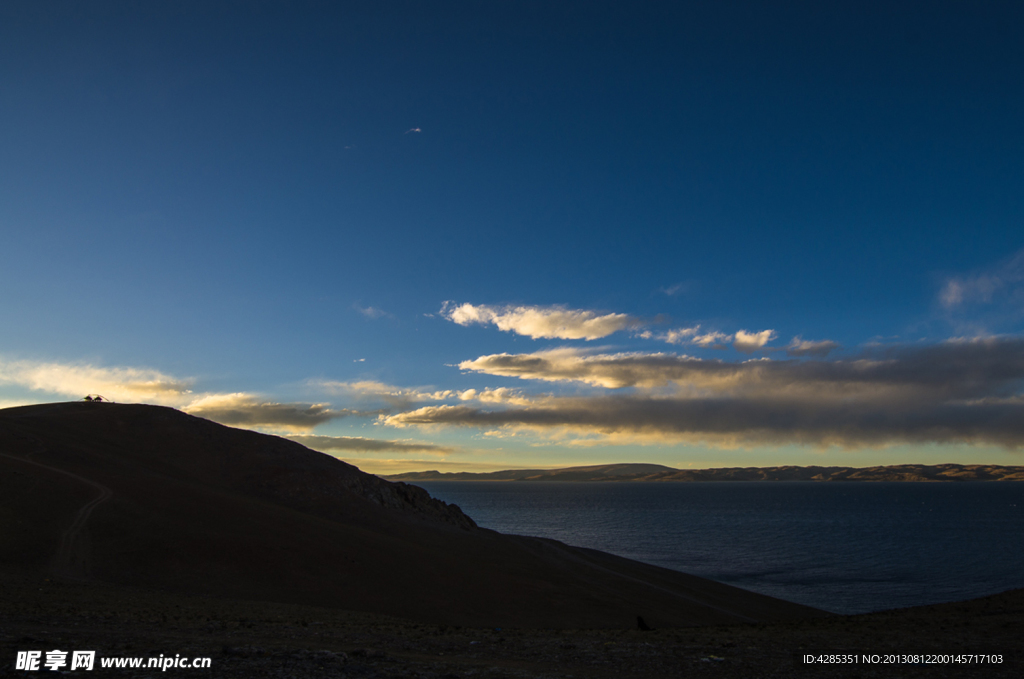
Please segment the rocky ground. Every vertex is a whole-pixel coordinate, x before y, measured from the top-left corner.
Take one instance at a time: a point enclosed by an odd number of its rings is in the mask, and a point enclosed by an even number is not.
[[[74,675],[133,677],[182,676],[304,678],[309,677],[416,678],[695,677],[1019,677],[1024,656],[1024,589],[964,603],[769,625],[738,625],[640,631],[636,629],[595,630],[480,629],[433,625],[323,608],[180,597],[154,591],[10,575],[3,579],[0,618],[0,677],[40,675],[14,669],[18,650],[96,650],[98,657],[211,657],[211,669],[118,669],[69,672]],[[855,665],[819,667],[797,666],[793,657],[799,653],[879,653],[1003,654],[1003,664]]]

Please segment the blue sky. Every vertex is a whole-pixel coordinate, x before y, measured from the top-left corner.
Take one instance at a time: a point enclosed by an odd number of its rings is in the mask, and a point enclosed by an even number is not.
[[[697,466],[935,462],[1020,463],[1024,432],[1024,92],[1024,11],[1018,3],[696,3],[386,2],[361,3],[13,2],[0,9],[0,405],[66,400],[94,391],[118,400],[167,404],[228,423],[295,436],[372,471],[480,469],[633,461]]]

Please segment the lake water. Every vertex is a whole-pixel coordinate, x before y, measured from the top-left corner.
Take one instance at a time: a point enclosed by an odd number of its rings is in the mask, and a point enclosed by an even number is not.
[[[974,482],[959,483],[771,482],[660,483],[458,482],[420,482],[434,497],[457,504],[481,526],[506,533],[554,538],[571,545],[589,547],[838,613],[855,613],[967,599],[1024,586],[1024,483]]]

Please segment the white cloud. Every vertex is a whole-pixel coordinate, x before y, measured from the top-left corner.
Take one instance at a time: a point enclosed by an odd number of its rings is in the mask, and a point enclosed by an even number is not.
[[[437,390],[409,387],[401,387],[371,380],[349,382],[335,381],[309,381],[310,385],[336,395],[343,395],[353,399],[365,401],[382,401],[396,409],[406,409],[423,402],[437,402],[455,400],[495,404],[524,404],[536,402],[519,391],[505,387],[497,388],[454,390]],[[363,411],[363,415],[370,414]]]
[[[774,331],[769,330],[758,333],[749,333],[742,330],[733,335],[718,331],[700,332],[701,326],[697,325],[692,327],[673,329],[657,337],[668,343],[678,345],[692,345],[704,348],[725,349],[730,341],[738,351],[749,353],[760,348],[769,341],[775,337]]]
[[[526,405],[536,402],[537,398],[530,398],[518,391],[503,387],[494,389],[486,388],[482,390],[470,389],[458,393],[458,399],[463,401],[474,400],[482,403]]]
[[[440,312],[442,316],[460,325],[466,326],[474,324],[486,325],[493,324],[501,330],[536,339],[574,339],[595,340],[625,329],[638,326],[641,322],[625,314],[610,314],[600,315],[590,310],[574,310],[559,306],[542,307],[538,306],[498,306],[464,304],[458,305],[446,302]]]
[[[694,338],[700,329],[700,325],[689,328],[682,328],[670,330],[660,338],[671,344],[681,345],[694,343]]]
[[[744,330],[738,330],[733,337],[733,347],[738,351],[749,354],[762,348],[770,341],[776,338],[776,334],[774,330],[766,330],[755,333],[751,333]]]

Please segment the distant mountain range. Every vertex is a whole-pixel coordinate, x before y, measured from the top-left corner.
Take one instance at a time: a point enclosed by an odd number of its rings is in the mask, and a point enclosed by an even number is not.
[[[584,482],[607,481],[683,482],[745,481],[889,481],[912,482],[969,481],[1024,481],[1024,466],[974,465],[949,464],[931,465],[910,464],[859,468],[852,467],[790,466],[702,469],[677,469],[657,464],[610,464],[545,470],[539,469],[509,470],[485,473],[424,471],[383,476],[390,481],[563,481]]]

